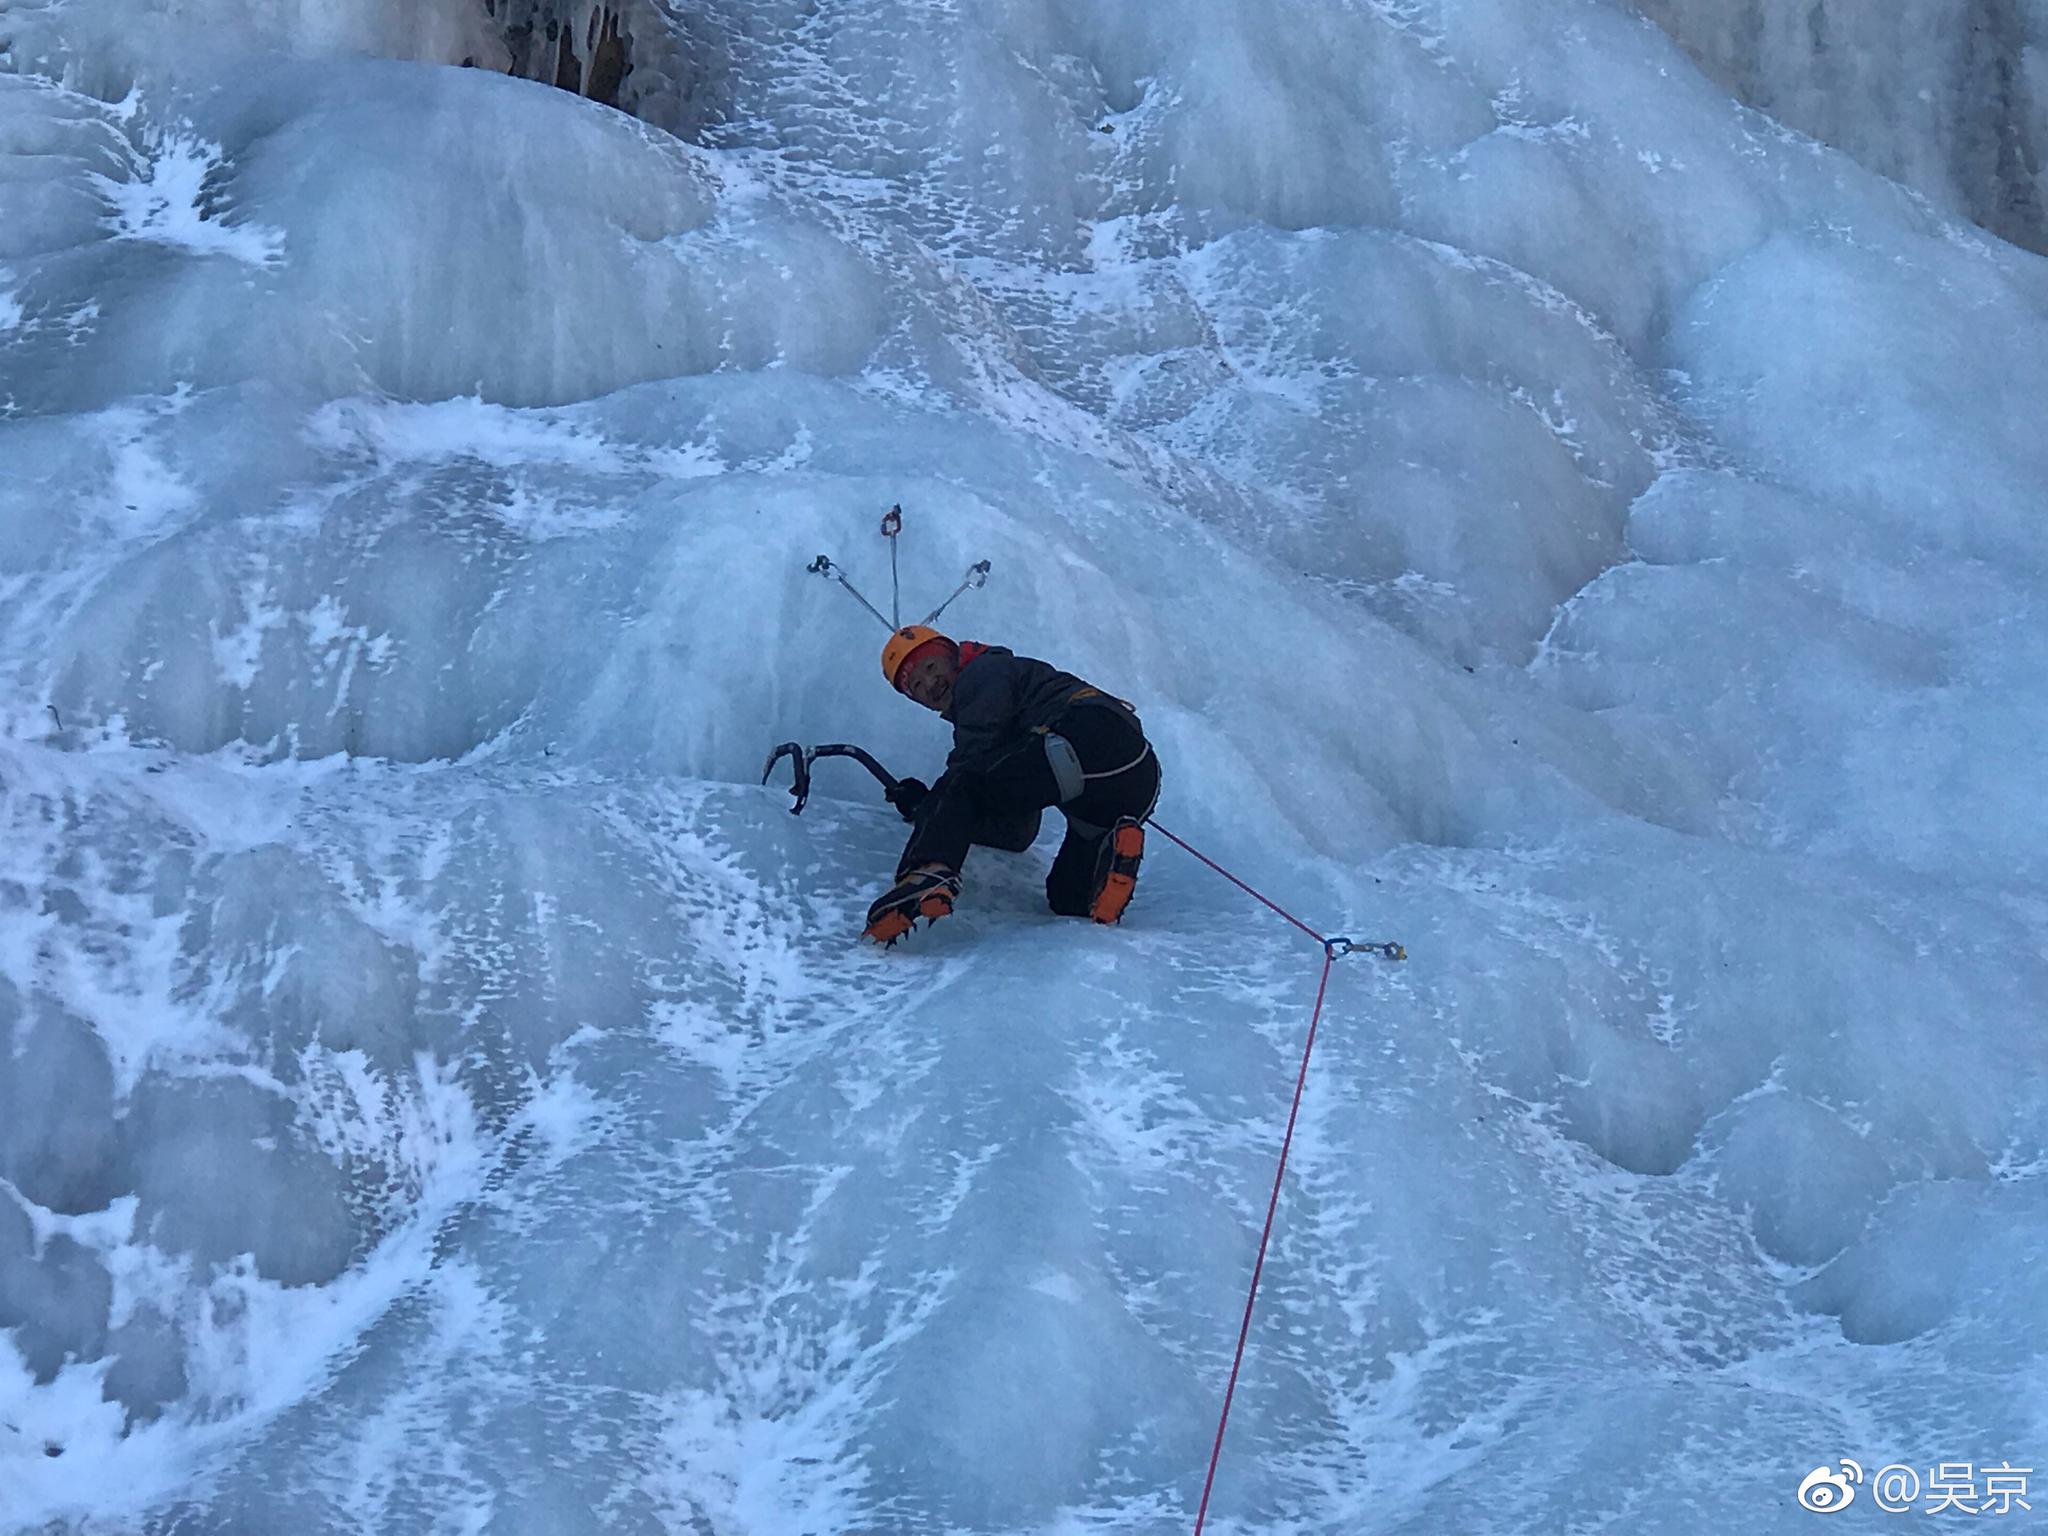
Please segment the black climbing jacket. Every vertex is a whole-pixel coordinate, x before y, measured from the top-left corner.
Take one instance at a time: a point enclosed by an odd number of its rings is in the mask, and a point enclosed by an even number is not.
[[[1019,656],[1003,646],[962,645],[964,662],[956,677],[952,697],[942,716],[954,727],[954,744],[945,769],[971,772],[987,767],[1036,728],[1052,726],[1073,704],[1095,700],[1128,713],[1128,707],[1074,676],[1037,659]]]

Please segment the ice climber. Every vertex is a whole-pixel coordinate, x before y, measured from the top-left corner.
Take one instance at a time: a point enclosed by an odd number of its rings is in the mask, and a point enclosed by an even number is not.
[[[961,886],[960,872],[970,844],[1021,853],[1035,841],[1044,809],[1057,807],[1067,819],[1067,832],[1046,879],[1046,896],[1054,913],[1117,923],[1131,897],[1144,847],[1142,823],[1156,803],[1161,782],[1157,758],[1131,705],[1063,671],[1000,646],[955,641],[922,624],[896,629],[882,651],[883,674],[898,691],[952,723],[955,741],[941,776],[931,787],[914,778],[901,779],[887,796],[913,827],[899,862],[895,884],[869,908],[865,937],[888,945],[911,930],[918,916],[932,920],[950,913]]]

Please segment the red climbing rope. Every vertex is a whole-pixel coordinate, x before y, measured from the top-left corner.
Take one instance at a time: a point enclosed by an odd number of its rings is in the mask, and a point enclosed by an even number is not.
[[[1324,961],[1272,1189],[1194,1529],[1194,1536],[1201,1536],[1216,1477],[1232,1402],[1244,1359],[1257,1292],[1267,1254],[1320,1017],[1324,1005],[1331,967],[1338,956],[1365,948],[1391,959],[1405,959],[1405,950],[1397,943],[1358,945],[1347,939],[1324,936],[1150,818],[1147,822],[1161,834],[1323,945]]]
[[[1194,1529],[1195,1536],[1201,1536],[1220,1459],[1227,1422],[1248,1339],[1256,1295],[1263,1268],[1304,1088],[1311,1054],[1335,953],[1326,947],[1324,963],[1265,1220],[1207,1474]]]
[[[1299,929],[1327,947],[1328,941],[1318,932],[1232,874],[1155,821],[1148,818],[1149,825],[1210,868],[1249,894]]]

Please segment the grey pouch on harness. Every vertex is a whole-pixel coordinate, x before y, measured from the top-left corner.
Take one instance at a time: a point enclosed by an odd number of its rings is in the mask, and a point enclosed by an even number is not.
[[[1062,805],[1081,795],[1086,786],[1085,772],[1075,748],[1065,737],[1047,730],[1044,737],[1045,752],[1056,782]]]

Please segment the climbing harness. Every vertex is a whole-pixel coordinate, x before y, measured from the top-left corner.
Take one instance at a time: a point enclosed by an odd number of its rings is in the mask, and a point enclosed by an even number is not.
[[[900,627],[900,582],[898,576],[897,540],[902,530],[903,516],[900,504],[891,507],[881,520],[880,531],[889,544],[892,584],[892,616],[886,616],[851,583],[840,568],[826,554],[820,554],[806,569],[807,573],[820,575],[835,580],[871,614],[892,631]],[[970,565],[960,585],[920,622],[928,627],[965,591],[985,586],[992,564],[985,559]]]
[[[1081,796],[1091,782],[1117,777],[1136,769],[1153,755],[1149,741],[1136,757],[1113,769],[1091,772],[1084,769],[1077,750],[1068,738],[1048,727],[1035,727],[1035,731],[1042,737],[1046,756],[1060,796],[1059,805],[1063,808]],[[1145,806],[1145,816],[1149,815],[1158,798],[1156,789],[1152,803]],[[1089,825],[1076,821],[1077,826]]]
[[[1092,772],[1086,771],[1071,741],[1048,724],[1031,728],[1043,738],[1045,751],[1063,806],[1079,797],[1091,782],[1118,777],[1136,769],[1154,755],[1151,743],[1141,735],[1141,749],[1131,760],[1114,768]],[[1063,710],[1078,704],[1121,710],[1136,728],[1136,710],[1130,703],[1092,686],[1083,686],[1066,700]],[[1148,818],[1154,806],[1148,804],[1143,815]]]
[[[1405,947],[1394,941],[1359,943],[1345,937],[1326,937],[1149,817],[1147,824],[1318,942],[1323,947],[1324,959],[1270,1197],[1194,1528],[1195,1536],[1201,1536],[1216,1477],[1229,1416],[1246,1349],[1258,1286],[1262,1275],[1316,1035],[1327,992],[1331,969],[1337,959],[1352,953],[1374,953],[1392,962],[1407,959]]]
[[[1061,806],[1075,799],[1085,791],[1087,777],[1076,748],[1068,738],[1046,727],[1038,727],[1045,755],[1052,772]]]

